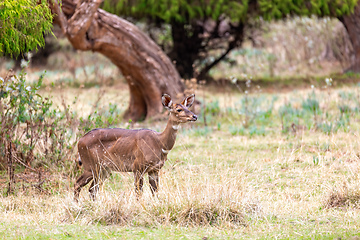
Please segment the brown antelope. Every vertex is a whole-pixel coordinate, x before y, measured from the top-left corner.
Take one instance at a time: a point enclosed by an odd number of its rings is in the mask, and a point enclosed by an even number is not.
[[[100,181],[107,177],[111,171],[126,172],[133,172],[135,180],[135,190],[138,198],[142,192],[143,180],[143,176],[148,173],[151,192],[154,196],[158,190],[159,182],[159,178],[158,174],[167,159],[167,155],[173,147],[175,143],[178,128],[180,123],[197,120],[197,116],[187,108],[192,107],[195,97],[194,93],[187,97],[179,104],[173,104],[170,96],[165,93],[162,97],[162,103],[165,108],[169,110],[170,114],[168,122],[164,131],[160,133],[147,129],[132,130],[116,128],[110,129],[93,129],[82,137],[78,142],[79,164],[83,166],[84,172],[77,180],[75,185],[74,194],[75,201],[77,201],[82,187],[92,181],[89,191],[92,199],[94,200],[99,187]]]

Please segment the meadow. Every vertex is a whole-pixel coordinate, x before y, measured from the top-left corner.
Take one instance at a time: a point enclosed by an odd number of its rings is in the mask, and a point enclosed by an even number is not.
[[[68,61],[69,57],[55,56],[49,60],[51,65],[44,74],[42,69],[31,69],[25,76],[1,82],[1,96],[2,120],[0,132],[2,144],[5,138],[13,140],[17,148],[13,153],[15,161],[12,175],[6,165],[4,146],[0,144],[1,167],[0,183],[3,189],[0,198],[0,237],[6,239],[269,239],[335,239],[360,239],[360,156],[358,151],[360,143],[360,93],[359,76],[353,74],[330,77],[329,69],[339,69],[339,63],[324,69],[324,65],[298,66],[296,73],[307,70],[304,81],[293,75],[273,81],[268,66],[263,71],[268,81],[264,83],[255,77],[256,68],[249,61],[260,61],[258,56],[250,57],[255,50],[248,50],[241,58],[248,70],[232,70],[227,77],[230,81],[224,84],[204,86],[188,80],[187,87],[194,92],[199,103],[192,109],[199,117],[196,122],[184,124],[180,130],[175,145],[160,173],[160,188],[158,198],[153,198],[146,178],[143,197],[137,201],[133,185],[133,175],[129,173],[113,173],[102,186],[96,201],[91,201],[86,187],[81,193],[79,203],[73,202],[73,185],[82,170],[77,165],[77,140],[88,130],[98,127],[149,128],[161,132],[166,126],[167,112],[159,118],[137,123],[124,121],[121,117],[127,106],[129,95],[126,84],[115,67],[98,55],[87,53],[70,53],[72,61]],[[213,73],[227,75],[226,66],[222,65]],[[322,72],[326,77],[311,75],[312,71],[317,73]],[[70,68],[76,62],[83,66]],[[282,71],[280,63],[274,72]],[[11,125],[12,131],[3,131]],[[272,58],[265,57],[265,62]]]
[[[359,202],[360,198],[359,183],[359,86],[355,84],[334,87],[336,81],[324,80],[321,86],[310,86],[306,88],[275,93],[270,89],[263,89],[250,81],[246,84],[247,94],[235,90],[222,92],[201,86],[196,90],[197,98],[202,104],[195,107],[194,111],[199,115],[199,121],[184,125],[179,132],[175,147],[169,154],[169,159],[161,171],[159,197],[154,199],[150,194],[149,183],[145,183],[143,197],[137,202],[133,186],[133,176],[129,173],[114,173],[104,184],[96,201],[91,201],[86,190],[82,191],[79,204],[73,201],[73,184],[80,171],[76,165],[76,149],[70,149],[66,159],[59,165],[46,164],[42,166],[44,182],[40,189],[31,184],[31,170],[19,168],[15,172],[16,186],[14,194],[6,196],[7,174],[3,172],[3,195],[0,199],[1,223],[1,237],[9,239],[64,239],[73,238],[96,239],[121,238],[156,239],[160,238],[173,239],[183,238],[188,239],[291,238],[347,238],[359,235]],[[80,89],[51,87],[39,89],[40,95],[51,95],[54,105],[67,105],[70,110],[87,116],[96,105],[99,113],[110,113],[109,106],[121,101],[118,111],[119,115],[126,108],[127,91],[123,84],[113,86],[93,87]],[[149,121],[132,124],[120,120],[115,126],[129,128],[149,128],[160,131],[166,126],[166,115],[162,121]]]

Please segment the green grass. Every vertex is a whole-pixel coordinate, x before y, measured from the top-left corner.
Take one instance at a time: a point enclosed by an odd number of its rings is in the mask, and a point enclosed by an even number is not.
[[[213,228],[191,228],[168,226],[153,228],[139,228],[131,227],[107,226],[91,225],[87,226],[72,224],[74,225],[60,225],[55,228],[51,225],[43,225],[35,227],[32,225],[21,225],[5,226],[1,223],[0,228],[0,237],[8,239],[201,239],[205,238],[210,239],[236,239],[243,238],[243,234],[235,230],[230,231]]]
[[[354,238],[354,236],[360,237],[360,233],[355,229],[344,230],[337,233],[331,233],[318,230],[320,226],[327,225],[328,229],[335,226],[328,221],[321,221],[309,220],[307,226],[303,226],[307,221],[300,221],[296,220],[288,220],[291,226],[287,230],[288,234],[260,234],[255,236],[250,233],[251,229],[241,229],[227,230],[215,228],[190,228],[169,226],[154,228],[139,228],[129,227],[105,226],[107,227],[90,225],[91,226],[75,225],[61,225],[56,227],[49,225],[38,226],[35,228],[31,225],[20,225],[8,226],[0,225],[0,237],[8,239],[245,239],[253,237],[260,239],[276,238],[285,239],[297,239],[301,238],[310,239],[335,239],[340,238],[345,239]],[[274,221],[271,227],[274,230],[281,228],[282,223]],[[261,225],[263,224],[257,221],[257,224]],[[305,232],[305,235],[298,232]]]

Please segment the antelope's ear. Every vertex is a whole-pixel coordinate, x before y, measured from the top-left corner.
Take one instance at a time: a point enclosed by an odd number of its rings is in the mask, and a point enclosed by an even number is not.
[[[165,108],[169,110],[171,110],[172,105],[172,101],[171,97],[167,94],[163,94],[162,97],[162,103]]]
[[[187,107],[188,108],[192,106],[194,102],[195,98],[195,94],[191,94],[191,95],[185,98],[181,103],[182,105]]]

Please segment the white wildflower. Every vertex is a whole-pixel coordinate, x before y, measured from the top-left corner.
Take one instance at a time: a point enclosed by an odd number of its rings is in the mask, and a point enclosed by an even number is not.
[[[236,77],[232,76],[231,78],[231,82],[232,84],[236,84],[238,79]]]
[[[332,84],[332,78],[326,78],[325,81],[328,86],[331,86]]]
[[[24,59],[22,59],[21,62],[20,66],[22,67],[20,68],[24,68],[28,67],[29,63],[29,62]]]

